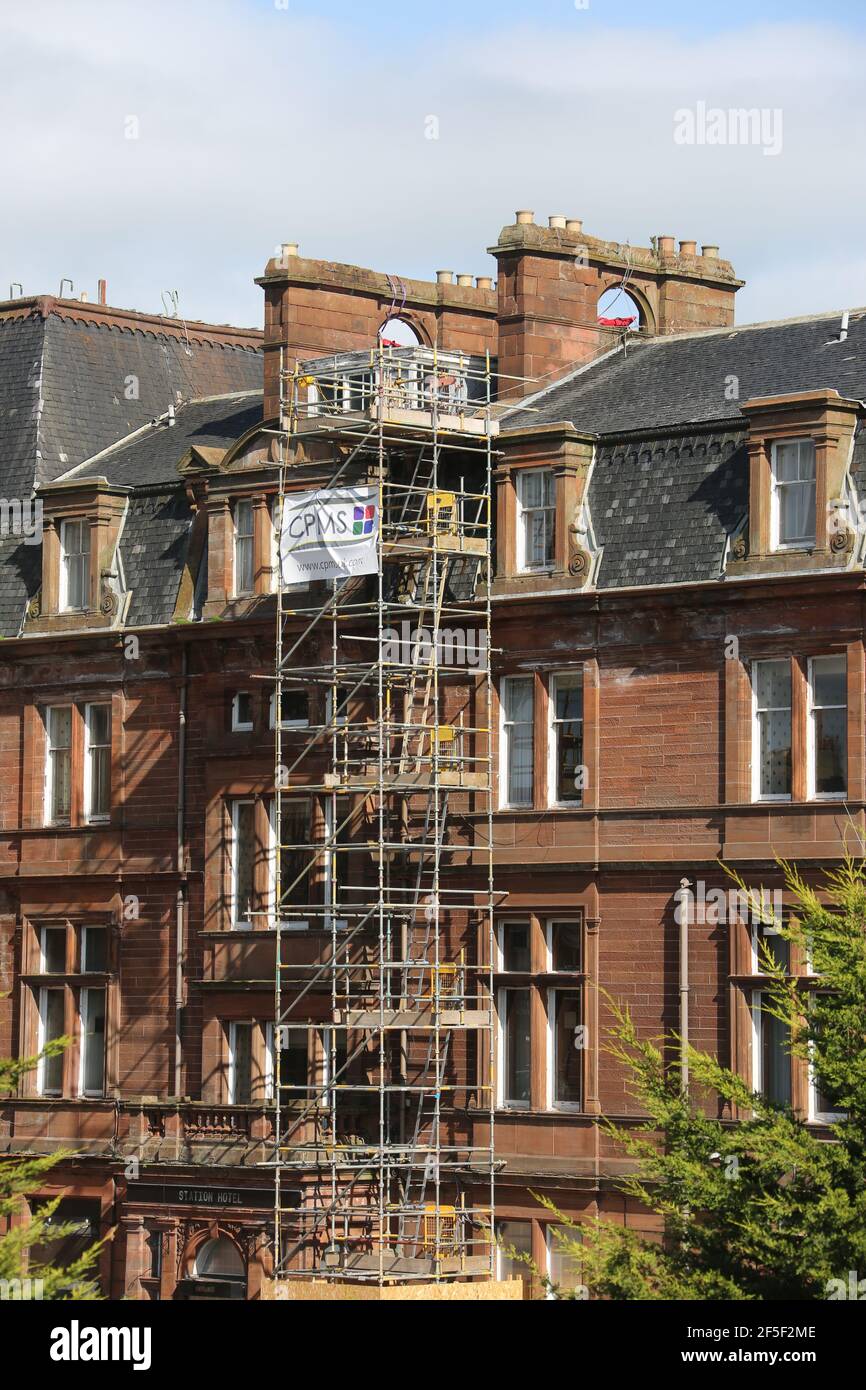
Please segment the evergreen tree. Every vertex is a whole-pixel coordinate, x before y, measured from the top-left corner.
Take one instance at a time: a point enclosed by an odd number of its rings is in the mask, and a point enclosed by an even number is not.
[[[848,860],[826,876],[826,906],[793,866],[780,864],[796,907],[788,921],[771,923],[811,964],[810,976],[791,979],[764,948],[761,968],[768,978],[768,1011],[788,1029],[791,1055],[805,1059],[841,1117],[829,1126],[829,1142],[789,1109],[770,1103],[713,1056],[686,1046],[691,1083],[688,1095],[682,1089],[679,1067],[667,1068],[662,1045],[639,1037],[629,1012],[610,1002],[613,1015],[610,1050],[628,1071],[631,1090],[647,1119],[626,1132],[608,1123],[606,1129],[635,1162],[635,1174],[620,1184],[623,1191],[663,1219],[664,1239],[657,1242],[605,1219],[575,1225],[545,1201],[563,1227],[562,1248],[580,1267],[589,1296],[626,1300],[815,1300],[853,1296],[858,1281],[866,1298],[866,863]],[[747,1116],[734,1123],[718,1120],[721,1100]],[[752,911],[768,920],[760,899],[750,895]],[[684,1045],[674,1037],[679,1062]]]
[[[29,1296],[49,1300],[99,1299],[100,1295],[94,1276],[94,1267],[103,1242],[97,1242],[67,1266],[46,1265],[36,1258],[36,1247],[49,1242],[58,1242],[77,1234],[77,1224],[52,1220],[61,1201],[59,1197],[32,1208],[29,1221],[8,1227],[0,1237],[0,1290],[6,1298],[20,1297],[29,1290]],[[57,1165],[72,1156],[68,1151],[56,1151],[49,1155],[7,1155],[0,1158],[0,1216],[6,1223],[23,1210],[27,1195],[33,1193]],[[39,1057],[20,1060],[0,1059],[0,1096],[13,1093],[21,1076],[36,1067]],[[57,1055],[69,1044],[69,1038],[62,1038],[47,1044],[41,1056]]]

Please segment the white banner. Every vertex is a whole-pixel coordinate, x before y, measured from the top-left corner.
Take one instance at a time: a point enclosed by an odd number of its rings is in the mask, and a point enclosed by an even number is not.
[[[377,543],[379,524],[378,491],[374,486],[320,491],[285,495],[280,547],[282,578],[285,585],[374,573],[378,570]]]

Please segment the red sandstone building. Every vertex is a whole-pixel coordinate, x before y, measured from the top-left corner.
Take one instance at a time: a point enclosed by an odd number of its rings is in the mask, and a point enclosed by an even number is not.
[[[6,509],[0,553],[2,830],[0,1054],[29,1055],[61,1033],[73,1038],[64,1056],[42,1063],[0,1107],[0,1146],[5,1152],[71,1150],[42,1196],[64,1192],[63,1215],[81,1220],[82,1239],[115,1228],[102,1260],[104,1288],[117,1298],[256,1297],[273,1261],[274,940],[268,917],[274,784],[274,588],[280,368],[373,349],[384,323],[400,320],[425,348],[493,359],[498,377],[491,743],[495,780],[495,1067],[489,1071],[468,1046],[452,1059],[449,1126],[469,1143],[488,1125],[477,1096],[495,1087],[496,1221],[502,1238],[567,1283],[538,1192],[579,1221],[601,1212],[643,1228],[650,1222],[617,1191],[624,1160],[597,1123],[635,1118],[622,1072],[606,1058],[596,984],[628,1005],[647,1034],[683,1027],[686,999],[689,1036],[820,1126],[830,1105],[763,1016],[756,935],[739,913],[702,911],[726,860],[752,883],[775,886],[777,854],[816,874],[864,824],[862,390],[866,315],[827,316],[734,328],[735,275],[716,248],[660,237],[646,250],[598,240],[562,217],[543,228],[522,212],[495,245],[497,284],[441,271],[435,285],[302,258],[291,245],[265,268],[265,335],[46,298],[0,305],[0,412]],[[281,1064],[303,1084],[321,1081],[334,1040],[324,1017],[283,1040]],[[453,819],[455,883],[486,833],[486,813],[468,796]],[[599,297],[626,277],[639,329],[599,324]],[[325,811],[298,779],[293,839],[314,838]],[[288,726],[314,727],[328,715],[314,687],[289,712]],[[696,895],[684,943],[676,908],[683,878]],[[299,962],[321,949],[313,919],[296,946]],[[328,881],[318,873],[310,890],[327,906]],[[468,1167],[457,1184],[471,1199],[475,1178]]]

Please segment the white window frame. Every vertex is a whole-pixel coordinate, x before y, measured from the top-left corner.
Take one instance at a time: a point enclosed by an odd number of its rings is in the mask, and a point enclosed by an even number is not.
[[[517,535],[517,569],[519,573],[542,574],[550,574],[555,567],[555,555],[543,564],[531,565],[526,563],[527,543],[527,516],[537,512],[544,512],[547,516],[553,532],[553,540],[555,549],[556,509],[556,482],[554,470],[550,468],[524,468],[516,471]],[[548,477],[552,479],[554,501],[551,505],[543,507],[526,507],[523,500],[524,481],[531,475]],[[548,523],[546,520],[545,531]]]
[[[841,802],[847,800],[847,765],[846,769],[846,789],[840,792],[818,792],[816,788],[817,752],[815,743],[814,666],[816,661],[831,659],[842,660],[845,669],[846,699],[843,706],[820,706],[819,709],[844,709],[846,717],[845,755],[847,764],[848,741],[847,718],[848,709],[847,698],[847,659],[844,653],[834,653],[819,657],[810,657],[808,661],[807,686],[807,799],[822,802]]]
[[[110,822],[111,808],[111,762],[112,740],[112,707],[110,701],[96,701],[85,705],[84,712],[84,770],[83,813],[85,822],[92,824],[106,824]],[[91,741],[92,711],[97,708],[108,710],[108,745],[95,745],[99,748],[107,746],[109,767],[108,788],[108,810],[97,814],[92,813],[93,762],[92,752],[93,746]]]
[[[47,1008],[47,996],[50,991],[58,991],[64,998],[64,1028],[65,1026],[65,986],[61,985],[45,985],[40,987],[37,1004],[37,1053],[42,1054],[47,1042],[45,1023]],[[50,1059],[40,1055],[37,1067],[37,1094],[48,1098],[59,1097],[63,1096],[63,1078],[61,1065],[61,1083],[59,1089],[45,1090],[45,1066]],[[59,1036],[63,1036],[63,1029]]]
[[[819,1090],[811,1054],[812,1050],[810,1046],[810,1055],[808,1065],[808,1122],[819,1124],[831,1124],[843,1121],[846,1117],[846,1111],[823,1111],[818,1108],[818,1096]]]
[[[777,453],[780,445],[811,445],[814,471],[815,503],[816,527],[817,525],[817,462],[813,440],[808,437],[799,437],[794,439],[786,439],[773,442],[771,448],[771,550],[775,552],[779,551],[796,550],[800,551],[814,549],[816,544],[816,536],[809,541],[800,539],[793,541],[781,541],[780,536],[780,521],[779,488],[797,484],[777,483]]]
[[[553,807],[568,809],[581,809],[584,800],[583,789],[575,797],[567,800],[557,800],[558,731],[560,725],[579,722],[581,727],[581,743],[583,756],[584,717],[582,713],[580,720],[559,720],[556,715],[556,699],[558,682],[564,680],[579,685],[583,695],[583,667],[576,670],[555,672],[550,675],[548,685],[547,771],[548,793],[548,804]]]
[[[247,1019],[229,1020],[228,1031],[228,1057],[227,1080],[228,1104],[233,1105],[241,1105],[253,1102],[244,1102],[236,1100],[236,1087],[237,1027],[242,1026],[250,1029],[250,1093],[252,1098],[253,1083],[254,1029],[255,1021]]]
[[[773,927],[767,924],[755,921],[750,926],[750,944],[752,964],[752,975],[769,978],[761,966],[761,960],[759,947],[760,933],[762,928],[767,935],[772,935],[781,937],[781,933]],[[789,969],[787,973],[790,974],[790,942],[788,942],[789,952]]]
[[[532,809],[534,802],[535,779],[534,775],[535,745],[535,683],[532,676],[508,675],[501,678],[499,690],[499,799],[500,809]],[[511,801],[508,797],[510,778],[511,743],[508,731],[514,722],[507,719],[506,713],[507,701],[506,692],[510,684],[516,681],[523,681],[529,684],[532,696],[532,716],[529,722],[532,733],[531,745],[532,755],[530,766],[531,785],[529,800],[518,802]]]
[[[81,950],[80,973],[85,974],[102,976],[108,974],[108,956],[109,940],[107,927],[95,924],[83,925],[81,940]],[[105,969],[101,971],[90,971],[86,969],[87,957],[87,945],[88,937],[91,932],[102,933],[105,944]]]
[[[756,676],[757,667],[763,664],[786,663],[790,665],[789,658],[760,658],[750,662],[752,726],[752,800],[756,803],[791,803],[793,796],[793,764],[792,768],[792,790],[788,793],[761,794],[761,784],[761,745],[760,722],[758,716],[758,684]],[[793,678],[791,684],[791,704],[789,708],[791,728],[791,747],[793,760],[794,731],[793,722]]]
[[[237,797],[231,801],[231,836],[230,859],[230,921],[232,930],[251,931],[255,925],[252,920],[238,920],[237,914],[238,900],[238,854],[239,848],[238,823],[241,805],[252,805],[254,809],[254,824],[256,799],[252,797]]]
[[[763,997],[768,993],[765,989],[753,989],[751,1000],[752,1040],[752,1090],[759,1094],[763,1094],[763,1033],[764,1019],[761,1005]],[[788,1052],[787,1057],[788,1064],[791,1069],[791,1096],[793,1104],[793,1056]]]
[[[107,1044],[108,996],[106,985],[97,986],[84,986],[80,989],[79,1000],[79,1068],[78,1095],[83,1098],[99,1098],[105,1096],[107,1063],[106,1048]],[[105,1026],[102,1037],[103,1054],[102,1061],[102,1086],[99,1090],[85,1089],[86,1051],[86,1043],[91,997],[95,994],[103,995],[104,1021]]]
[[[309,707],[309,695],[307,695],[308,705],[308,713],[306,719],[296,720],[281,719],[281,731],[291,730],[306,729],[310,728]],[[276,691],[271,693],[269,701],[269,729],[274,730],[276,726]]]
[[[71,703],[45,706],[45,766],[44,789],[44,822],[46,826],[71,824],[73,792],[72,781],[72,753],[74,738],[74,707]],[[66,710],[70,710],[70,722],[68,751],[70,772],[70,803],[68,819],[55,819],[53,815],[54,780],[54,763],[52,737],[52,713],[57,710]]]
[[[232,549],[233,565],[233,597],[247,597],[255,592],[255,509],[251,498],[240,498],[235,501],[232,518],[233,528],[233,545]],[[241,566],[239,562],[240,543],[249,544],[251,556],[250,563],[250,588],[240,589],[239,584]],[[249,508],[250,530],[241,532],[238,526],[238,514],[241,508]]]
[[[573,918],[566,916],[557,915],[546,919],[545,926],[546,961],[548,974],[565,977],[570,976],[583,976],[583,959],[577,971],[561,971],[556,969],[554,965],[553,940],[553,930],[555,925],[565,925],[577,927],[580,937],[581,958],[584,952],[583,927],[582,919],[578,917]]]
[[[275,929],[277,912],[277,868],[276,797],[271,797],[268,806],[269,840],[268,865],[268,921],[271,929]],[[281,928],[282,932],[295,931],[299,932],[309,930],[310,926],[309,918],[292,921],[284,921]],[[288,798],[299,802],[308,801],[307,797]],[[307,874],[308,884],[311,876]],[[311,818],[313,812],[311,807]]]
[[[88,519],[84,517],[71,517],[61,522],[60,536],[59,608],[61,612],[87,612],[89,608],[90,588],[90,558],[92,539],[91,527]],[[70,557],[67,551],[67,532],[70,526],[80,527],[81,536],[87,535],[87,551],[75,551],[75,559],[86,554],[87,562],[84,566],[82,604],[71,605],[69,601],[69,565]]]
[[[550,985],[547,990],[547,1003],[545,1066],[546,1109],[556,1113],[583,1113],[583,1098],[577,1102],[557,1101],[554,1096],[557,1061],[555,1003],[555,994],[562,993],[582,994],[581,986],[575,983]],[[581,1063],[581,1093],[584,1088],[583,1066]]]
[[[40,974],[48,975],[52,978],[59,978],[66,974],[66,960],[67,928],[60,924],[49,924],[40,926],[39,937],[40,967]],[[46,934],[49,930],[61,933],[64,939],[64,962],[61,971],[48,971],[46,963],[47,958],[45,946],[46,940]]]
[[[497,1108],[518,1113],[529,1113],[532,1108],[531,1084],[532,1048],[531,1023],[532,1017],[532,987],[528,985],[501,985],[497,991],[497,1050],[498,1064],[496,1069],[497,1091],[496,1102]],[[530,1096],[525,1102],[506,1098],[507,1053],[506,1048],[506,994],[515,992],[523,992],[529,996],[530,1038]]]
[[[254,727],[254,722],[252,716],[252,694],[248,691],[239,691],[234,694],[232,701],[231,722],[232,732],[251,732]],[[250,707],[251,717],[249,721],[242,721],[239,716],[239,704],[241,697],[245,697],[250,700]]]
[[[498,973],[518,976],[531,974],[532,925],[529,917],[524,918],[518,916],[513,918],[501,918],[496,921],[496,929],[497,969]],[[529,942],[530,962],[525,971],[516,971],[508,970],[506,966],[505,945],[504,940],[506,929],[515,926],[525,926],[529,933]]]
[[[553,1278],[553,1256],[559,1244],[554,1235],[556,1229],[562,1229],[566,1234],[566,1238],[571,1239],[575,1238],[575,1232],[562,1222],[547,1221],[544,1227],[544,1233],[546,1257],[546,1271],[548,1280],[555,1286]],[[556,1295],[550,1287],[545,1292],[545,1299],[556,1301]],[[562,1286],[567,1291],[583,1286],[579,1283],[572,1286]]]

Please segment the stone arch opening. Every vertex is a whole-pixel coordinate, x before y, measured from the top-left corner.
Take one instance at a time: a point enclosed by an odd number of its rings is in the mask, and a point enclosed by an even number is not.
[[[633,284],[623,285],[621,276],[608,280],[603,286],[597,304],[597,316],[601,326],[608,329],[629,332],[641,331],[651,334],[655,332],[655,318],[647,297]]]
[[[403,347],[430,346],[432,340],[424,324],[415,314],[402,310],[401,313],[390,317],[384,322],[379,330],[379,339]]]

